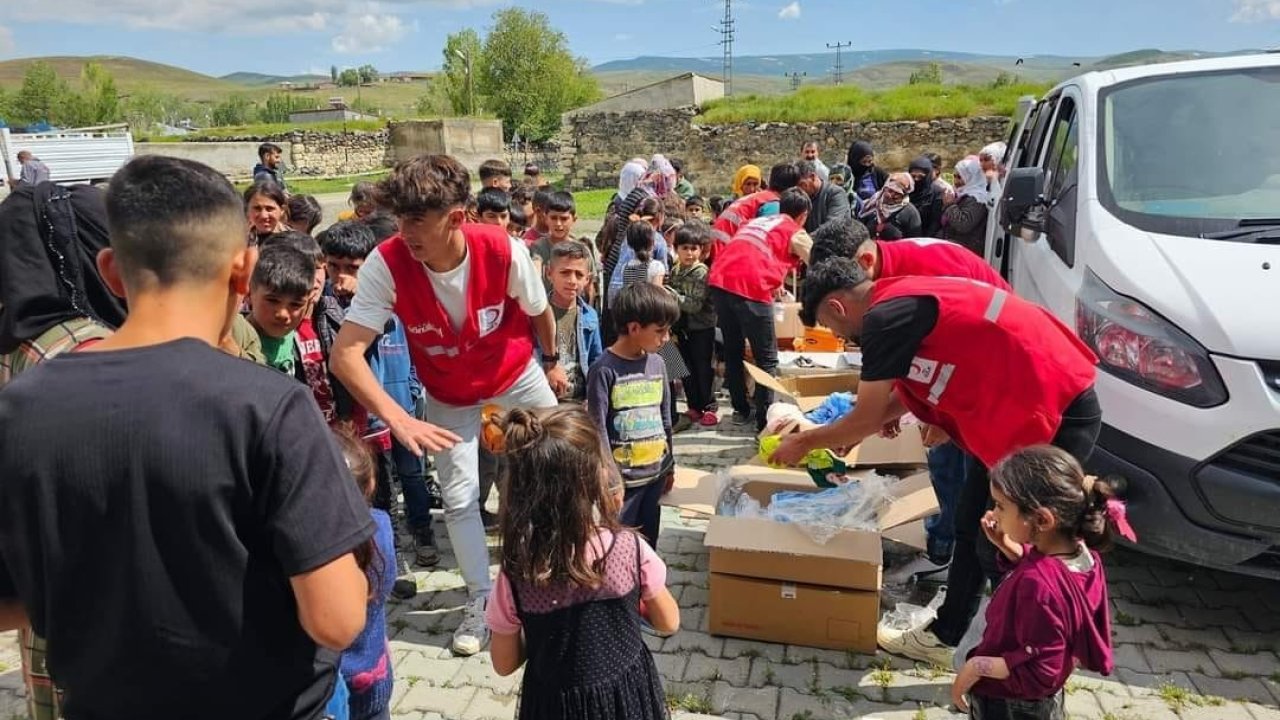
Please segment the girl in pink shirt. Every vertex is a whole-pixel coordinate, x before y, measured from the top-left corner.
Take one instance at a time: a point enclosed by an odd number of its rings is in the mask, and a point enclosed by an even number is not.
[[[545,411],[512,410],[485,427],[486,444],[505,458],[500,519],[502,546],[501,568],[485,614],[492,636],[491,654],[494,670],[505,677],[525,665],[518,718],[568,720],[625,717],[631,720],[656,720],[667,717],[664,691],[655,664],[641,637],[640,600],[644,600],[652,626],[661,633],[675,632],[679,624],[679,607],[665,584],[666,567],[641,536],[618,525],[616,499],[609,482],[611,464],[592,420],[579,405],[565,405]]]
[[[1048,445],[1022,449],[997,464],[990,472],[991,491],[995,506],[981,521],[984,532],[1013,568],[994,592],[986,613],[986,626],[979,644],[969,653],[952,687],[952,699],[958,708],[981,720],[1065,720],[1063,688],[1076,665],[1109,676],[1113,667],[1107,585],[1098,551],[1109,549],[1113,530],[1134,541],[1123,507],[1107,483],[1085,475],[1076,459],[1064,451]]]

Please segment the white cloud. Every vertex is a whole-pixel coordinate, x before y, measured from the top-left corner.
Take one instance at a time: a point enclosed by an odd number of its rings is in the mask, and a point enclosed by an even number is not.
[[[792,0],[794,1],[785,6],[779,11],[778,16],[779,19],[798,19],[801,15],[801,8],[798,0]]]
[[[16,49],[16,45],[11,30],[4,26],[0,26],[0,56],[5,56],[13,53]]]
[[[332,39],[332,47],[335,52],[346,54],[358,54],[380,52],[397,43],[406,33],[408,29],[398,15],[366,13],[348,18],[344,29]]]
[[[1252,22],[1275,21],[1280,20],[1280,0],[1234,0],[1235,11],[1230,18],[1232,22]]]

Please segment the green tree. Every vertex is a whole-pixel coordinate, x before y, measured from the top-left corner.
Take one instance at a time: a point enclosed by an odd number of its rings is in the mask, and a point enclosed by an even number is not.
[[[43,121],[57,124],[64,122],[64,115],[74,103],[71,99],[73,93],[65,81],[60,78],[52,66],[43,62],[35,62],[29,66],[21,86],[11,101],[12,121],[16,124],[31,124]]]
[[[12,112],[12,104],[13,96],[0,86],[0,121],[7,121],[11,118]]]
[[[211,120],[214,126],[224,126],[245,125],[250,122],[254,108],[253,104],[245,95],[237,93],[232,95],[222,102],[213,107]]]
[[[449,106],[454,115],[466,115],[478,112],[484,107],[483,99],[476,96],[478,84],[476,74],[482,64],[483,47],[479,35],[470,27],[447,36],[443,52],[444,58],[441,74],[438,83],[447,98]],[[470,62],[470,77],[468,70],[468,58]]]
[[[106,124],[119,122],[124,117],[117,88],[113,77],[100,63],[90,62],[85,65],[82,71],[83,94],[82,99],[85,116],[82,121],[86,124]]]
[[[286,93],[274,93],[269,95],[258,114],[260,123],[284,123],[289,121],[289,116],[296,111],[316,109],[317,105],[316,99],[311,97]]]
[[[493,28],[485,40],[476,79],[478,92],[488,99],[488,107],[504,122],[504,132],[509,136],[517,132],[523,138],[542,141],[559,131],[561,113],[586,104],[600,96],[600,90],[585,61],[571,55],[565,35],[553,29],[545,13],[512,7],[495,12]]]
[[[338,82],[339,86],[345,86],[354,87],[360,85],[360,75],[358,70],[353,68],[349,68],[341,71],[339,75]]]
[[[1009,73],[1005,71],[1001,71],[991,83],[992,89],[999,89],[1012,86],[1021,82],[1019,76]]]
[[[909,79],[909,85],[941,85],[943,81],[942,69],[940,63],[932,62],[926,66],[912,73]]]
[[[330,75],[332,83],[337,84],[339,79],[339,72],[336,65],[331,65]]]
[[[415,116],[422,118],[439,117],[453,114],[453,107],[451,98],[447,95],[445,86],[442,77],[429,81],[426,92],[418,97],[414,105]]]
[[[373,65],[367,64],[359,67],[357,70],[360,84],[370,84],[375,83],[379,79],[380,75],[376,68]]]

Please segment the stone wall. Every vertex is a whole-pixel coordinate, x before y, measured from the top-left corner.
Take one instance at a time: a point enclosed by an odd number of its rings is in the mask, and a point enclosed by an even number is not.
[[[304,176],[323,176],[356,174],[378,170],[388,165],[390,156],[389,132],[384,130],[377,132],[331,133],[305,132],[291,134],[289,138],[292,149],[291,156],[286,156],[287,165],[293,175]]]
[[[746,123],[723,125],[699,125],[694,122],[697,114],[695,107],[651,112],[611,113],[565,116],[561,136],[561,165],[572,189],[614,187],[622,165],[630,158],[660,153],[683,159],[688,173],[704,195],[727,193],[734,171],[743,164],[757,164],[766,171],[771,164],[796,158],[803,141],[816,140],[822,147],[821,157],[828,166],[844,161],[849,146],[856,140],[869,140],[877,150],[877,162],[887,169],[905,169],[910,160],[927,150],[941,154],[947,170],[966,154],[977,152],[984,144],[1007,138],[1008,118],[994,117],[867,123]]]

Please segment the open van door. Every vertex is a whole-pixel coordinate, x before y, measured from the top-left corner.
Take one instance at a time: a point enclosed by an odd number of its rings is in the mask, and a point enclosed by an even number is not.
[[[1038,105],[1035,120],[1018,168],[1011,170],[1002,205],[1004,213],[1008,214],[1019,184],[1033,179],[1039,195],[1014,239],[1007,244],[1008,279],[1019,295],[1059,313],[1065,308],[1072,308],[1083,277],[1083,263],[1078,261],[1076,229],[1080,195],[1077,190],[1080,173],[1081,134],[1087,118],[1080,112],[1081,99],[1078,87],[1068,85]]]
[[[1028,95],[1020,98],[1011,121],[1006,153],[1001,162],[1003,167],[1013,168],[1025,142],[1025,137],[1034,118],[1033,113],[1037,106],[1036,97]],[[988,223],[986,232],[985,259],[1000,273],[1007,276],[1006,263],[1009,236],[1003,231],[1000,220],[1001,199],[998,195],[991,199],[992,208],[988,214]]]

